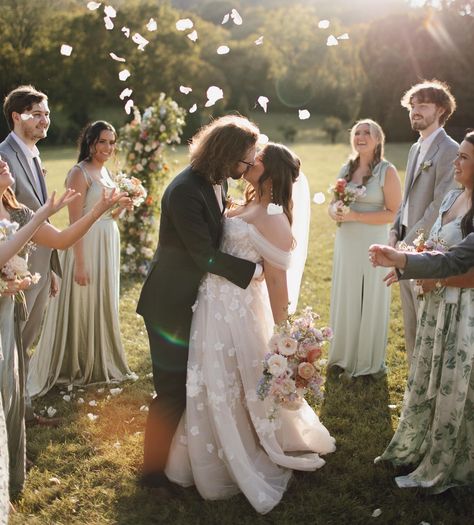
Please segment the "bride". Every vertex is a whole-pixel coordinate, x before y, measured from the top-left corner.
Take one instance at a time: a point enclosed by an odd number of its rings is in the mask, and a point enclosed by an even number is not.
[[[277,419],[269,419],[270,404],[257,398],[256,387],[262,372],[262,363],[274,325],[287,319],[289,298],[287,283],[287,271],[290,266],[290,253],[295,242],[292,231],[293,185],[299,175],[300,161],[289,149],[279,144],[267,144],[243,177],[247,180],[246,203],[229,211],[225,220],[221,249],[229,254],[263,264],[265,281],[253,280],[246,290],[241,289],[218,275],[207,274],[201,284],[195,305],[191,333],[187,377],[187,398],[186,411],[175,434],[168,459],[166,474],[172,482],[185,486],[195,484],[203,499],[227,498],[241,491],[258,512],[267,513],[280,502],[294,469],[312,471],[326,464],[319,455],[335,451],[335,442],[309,405],[304,401],[297,410],[280,409]],[[299,289],[299,278],[292,288]]]

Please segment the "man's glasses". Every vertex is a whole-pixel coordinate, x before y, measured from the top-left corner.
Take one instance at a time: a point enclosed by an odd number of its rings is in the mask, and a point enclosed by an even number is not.
[[[251,167],[252,168],[254,165],[254,163],[253,162],[249,162],[242,160],[238,161],[246,165],[246,167],[244,171],[244,173],[247,173]]]

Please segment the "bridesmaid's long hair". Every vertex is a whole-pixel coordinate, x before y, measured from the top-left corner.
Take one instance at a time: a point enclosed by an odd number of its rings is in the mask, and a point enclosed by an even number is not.
[[[354,173],[360,165],[360,156],[354,146],[355,138],[355,134],[358,126],[365,124],[369,125],[369,131],[371,136],[377,143],[374,153],[373,159],[369,166],[369,174],[363,177],[362,184],[366,184],[371,177],[374,169],[384,157],[384,151],[385,135],[380,125],[371,119],[363,119],[356,122],[350,131],[350,142],[352,149],[352,154],[350,155],[348,163],[349,167],[348,172],[345,178],[348,182],[351,181]]]
[[[115,128],[110,123],[100,120],[88,124],[81,132],[78,141],[79,154],[77,163],[86,160],[91,160],[92,156],[92,149],[99,139],[102,131],[111,131],[117,139],[117,134]]]
[[[461,229],[463,237],[464,237],[473,232],[474,232],[474,190],[471,195],[471,206],[469,210],[463,217],[461,221]],[[463,140],[470,143],[474,147],[474,130],[468,130]]]
[[[247,184],[245,191],[245,199],[247,204],[254,198],[257,191],[260,196],[263,194],[263,185],[266,180],[270,178],[272,185],[272,203],[283,206],[283,210],[291,225],[293,220],[292,213],[293,206],[292,195],[292,190],[293,184],[298,178],[300,170],[300,159],[290,150],[282,144],[274,143],[268,143],[264,148],[260,154],[264,170],[258,182],[257,190],[251,184]]]
[[[23,207],[17,200],[15,195],[13,191],[9,186],[4,192],[2,196],[2,202],[3,204],[6,208],[15,210],[20,209]]]

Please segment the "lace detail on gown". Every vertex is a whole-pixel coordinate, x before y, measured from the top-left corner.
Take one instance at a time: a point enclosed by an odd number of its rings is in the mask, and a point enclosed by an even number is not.
[[[208,274],[200,286],[193,319],[189,352],[187,386],[187,410],[180,423],[171,447],[166,473],[171,480],[185,486],[194,484],[205,499],[227,498],[241,490],[256,510],[262,513],[270,511],[280,500],[291,476],[291,469],[314,470],[323,466],[325,462],[319,455],[335,451],[334,440],[306,402],[297,410],[281,410],[278,419],[268,420],[271,407],[257,398],[256,387],[262,372],[262,363],[273,328],[273,320],[265,283],[252,281],[245,291],[218,275]],[[223,251],[256,262],[261,261],[263,256],[273,264],[287,267],[290,255],[270,245],[254,227],[236,216],[225,220],[222,247]]]

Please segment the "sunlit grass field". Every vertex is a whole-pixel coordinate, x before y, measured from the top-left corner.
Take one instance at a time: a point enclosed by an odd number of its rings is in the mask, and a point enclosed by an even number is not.
[[[65,402],[57,389],[37,402],[37,409],[54,406],[64,421],[59,429],[32,428],[28,432],[28,455],[36,463],[29,475],[23,495],[16,503],[17,513],[10,518],[13,525],[28,524],[294,524],[302,523],[328,525],[379,523],[413,525],[423,522],[433,525],[473,524],[474,514],[469,497],[455,491],[438,496],[427,496],[415,490],[399,490],[394,483],[395,468],[385,465],[374,466],[373,459],[382,452],[389,441],[399,417],[406,377],[402,322],[398,289],[393,289],[391,322],[387,352],[389,371],[387,378],[375,381],[363,377],[349,383],[333,378],[327,379],[325,400],[318,411],[323,421],[337,441],[337,452],[327,457],[327,466],[314,473],[295,473],[294,480],[279,506],[266,516],[258,515],[242,495],[223,501],[203,501],[193,488],[182,490],[180,496],[166,501],[156,501],[136,484],[137,473],[141,465],[143,435],[146,413],[143,408],[150,401],[153,390],[147,340],[142,321],[134,312],[141,282],[122,281],[120,312],[122,336],[130,366],[140,376],[136,382],[123,385],[123,393],[111,396],[108,388],[91,387],[82,392],[74,391],[72,402]],[[322,324],[328,323],[333,249],[335,226],[326,214],[326,205],[313,204],[309,253],[299,306],[310,305],[321,315]],[[299,141],[292,146],[301,159],[303,169],[309,180],[312,193],[327,190],[350,151],[346,144],[326,145],[321,140],[316,143]],[[43,163],[48,170],[47,183],[49,190],[62,189],[66,173],[74,163],[75,151],[69,148],[53,149],[42,148]],[[395,164],[403,178],[409,144],[388,144],[385,156]],[[175,174],[186,163],[186,149],[181,147],[170,153],[169,161]],[[52,221],[57,225],[65,226],[68,214],[62,213]],[[371,517],[376,508],[381,510],[380,517]],[[89,420],[88,413],[99,415],[95,421]],[[86,401],[82,405],[77,402],[79,396]],[[89,406],[90,401],[96,401],[98,406]]]

